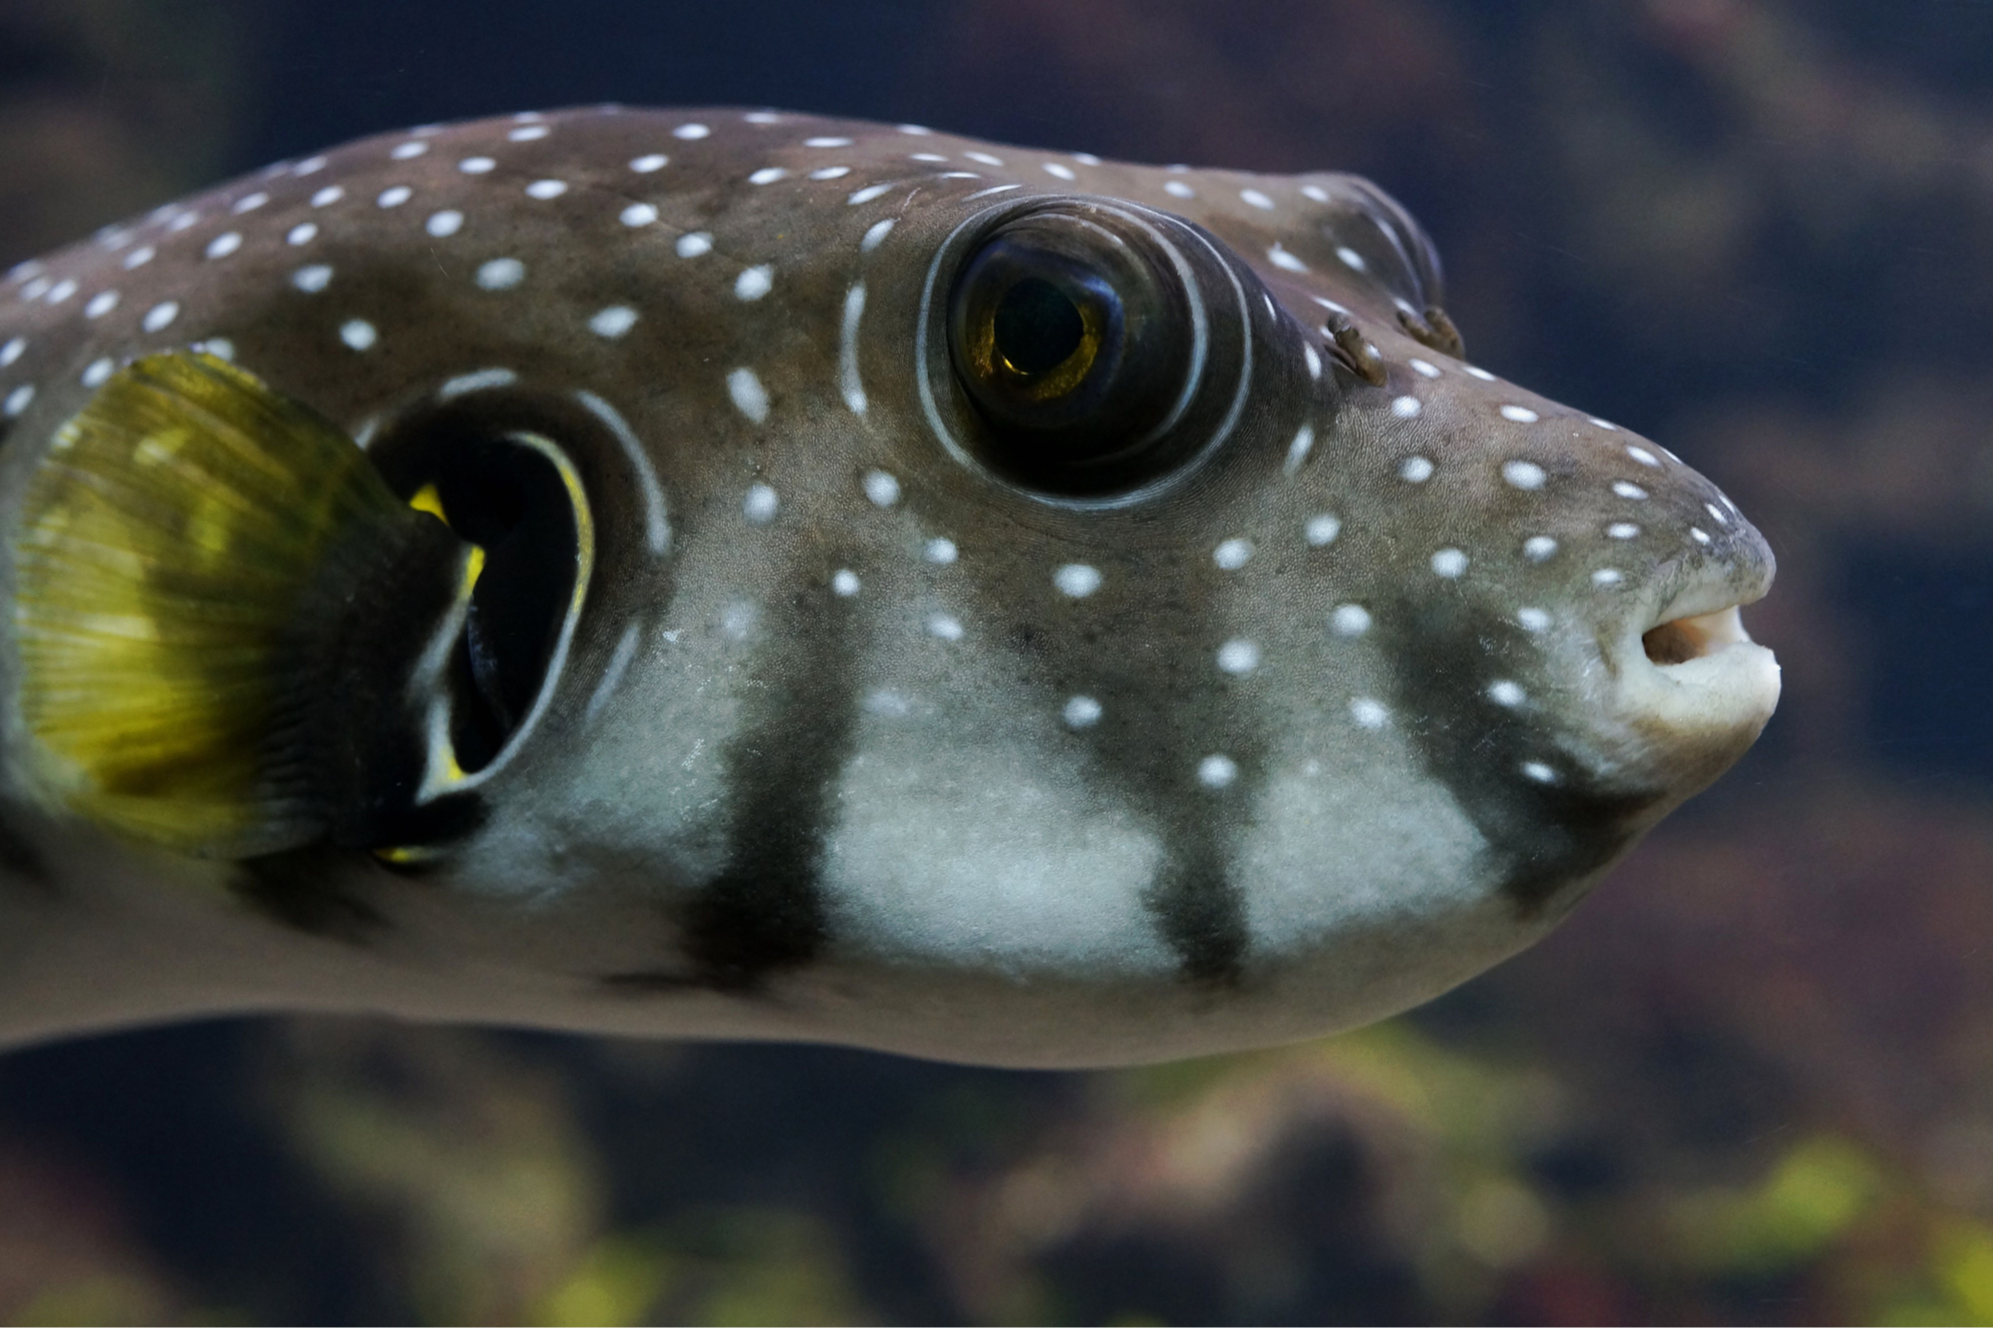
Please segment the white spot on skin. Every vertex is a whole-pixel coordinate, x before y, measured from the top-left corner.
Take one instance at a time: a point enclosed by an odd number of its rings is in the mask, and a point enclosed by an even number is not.
[[[1503,679],[1492,682],[1487,689],[1488,698],[1499,706],[1514,707],[1522,705],[1527,700],[1524,688],[1510,680]]]
[[[702,256],[710,252],[713,247],[712,235],[705,232],[693,232],[681,235],[675,243],[675,251],[680,257],[689,259]]]
[[[1091,696],[1075,695],[1067,700],[1062,711],[1062,717],[1066,725],[1074,729],[1088,728],[1099,721],[1103,712],[1101,704]]]
[[[1540,418],[1538,413],[1528,408],[1516,405],[1504,405],[1499,408],[1499,413],[1508,420],[1520,423],[1530,423],[1535,422]]]
[[[377,199],[377,205],[385,210],[400,206],[408,201],[412,196],[413,190],[407,186],[394,186],[382,192]]]
[[[292,277],[292,284],[302,291],[309,293],[318,293],[326,289],[333,277],[333,270],[330,266],[319,264],[307,266],[296,271]]]
[[[92,297],[86,304],[83,311],[86,317],[94,319],[108,313],[118,305],[120,297],[117,291],[103,291]]]
[[[743,301],[755,301],[767,295],[772,288],[772,265],[759,265],[745,269],[737,278],[734,287],[734,296]]]
[[[516,372],[503,368],[492,368],[461,375],[447,380],[437,391],[437,400],[448,401],[472,392],[493,388],[508,386],[517,380]]]
[[[1066,564],[1057,569],[1053,577],[1054,583],[1060,591],[1072,598],[1083,598],[1092,594],[1099,588],[1103,580],[1102,573],[1088,564]]]
[[[1432,461],[1424,457],[1415,456],[1408,459],[1402,463],[1399,469],[1399,477],[1409,483],[1423,483],[1434,474],[1435,467]]]
[[[1304,362],[1309,373],[1311,379],[1319,381],[1321,377],[1323,367],[1321,357],[1312,344],[1303,342],[1303,351]]]
[[[1547,611],[1533,607],[1524,607],[1517,611],[1516,620],[1524,629],[1533,633],[1546,630],[1552,625],[1552,617]]]
[[[772,166],[758,169],[749,174],[747,178],[750,184],[760,186],[776,182],[786,177],[788,173],[785,168]]]
[[[756,424],[764,422],[769,414],[769,400],[766,390],[752,369],[740,366],[729,373],[726,380],[729,395],[735,407]]]
[[[1724,512],[1713,504],[1705,503],[1705,509],[1720,526],[1726,526],[1730,524],[1729,519]]]
[[[526,142],[545,138],[550,132],[549,127],[544,125],[528,125],[511,131],[507,135],[508,140],[515,142]]]
[[[1392,414],[1396,417],[1402,419],[1410,419],[1419,415],[1421,410],[1421,403],[1415,398],[1411,396],[1400,396],[1393,400],[1391,407]]]
[[[314,208],[321,208],[331,205],[344,197],[345,193],[343,187],[336,185],[331,185],[320,189],[313,194],[310,199],[310,205]]]
[[[315,223],[305,222],[297,225],[290,229],[286,236],[287,243],[293,246],[302,246],[311,242],[319,234],[319,228]]]
[[[1225,539],[1213,551],[1213,561],[1221,570],[1234,571],[1245,566],[1254,554],[1255,547],[1250,540],[1239,537]]]
[[[775,490],[764,483],[757,483],[750,486],[743,501],[743,515],[748,522],[755,525],[766,525],[774,520],[779,508],[779,500]]]
[[[429,150],[429,144],[418,141],[409,141],[396,146],[390,153],[391,158],[395,160],[408,160],[422,155]]]
[[[341,326],[339,334],[342,342],[354,351],[364,351],[373,347],[378,341],[378,331],[366,320],[354,319],[348,321]]]
[[[1612,485],[1613,492],[1620,497],[1636,501],[1648,499],[1649,495],[1647,491],[1639,486],[1626,481],[1619,481]]]
[[[238,232],[226,232],[212,239],[205,250],[206,257],[211,260],[227,257],[240,249],[243,238]]]
[[[720,626],[723,634],[734,641],[743,641],[751,634],[758,616],[757,608],[749,602],[736,601],[723,608]]]
[[[1076,174],[1071,168],[1059,163],[1043,163],[1042,168],[1045,172],[1061,180],[1070,182],[1076,180]]]
[[[155,247],[146,244],[134,250],[122,260],[122,266],[128,270],[135,269],[151,261],[156,254]]]
[[[656,172],[668,164],[669,158],[663,154],[646,154],[633,159],[629,164],[630,169],[635,172],[647,174]]]
[[[977,151],[967,151],[963,154],[966,159],[990,166],[1004,166],[1003,160],[989,153]]]
[[[848,409],[861,417],[867,412],[868,400],[861,381],[857,352],[859,331],[865,305],[866,293],[863,283],[857,283],[847,290],[840,330],[839,369],[840,391]]]
[[[1303,424],[1290,442],[1283,468],[1285,474],[1290,477],[1297,474],[1312,449],[1315,436],[1312,426]]]
[[[270,197],[267,193],[258,191],[245,196],[237,201],[232,207],[231,211],[236,215],[241,215],[257,209],[268,203]]]
[[[1276,266],[1284,270],[1297,273],[1305,273],[1309,271],[1305,262],[1276,242],[1268,251],[1268,259]]]
[[[28,343],[24,337],[17,336],[0,346],[0,367],[10,366],[19,360],[26,348]]]
[[[1525,540],[1522,547],[1524,555],[1531,562],[1542,562],[1554,555],[1558,548],[1558,542],[1553,538],[1546,536],[1534,536]]]
[[[849,137],[821,136],[804,140],[804,146],[812,148],[830,148],[851,146],[853,142]]]
[[[1367,267],[1366,261],[1358,252],[1346,246],[1340,246],[1335,251],[1338,259],[1351,269],[1360,272],[1365,271]]]
[[[1380,702],[1372,698],[1360,697],[1352,700],[1349,709],[1352,720],[1361,728],[1372,730],[1381,729],[1389,719],[1388,709]]]
[[[928,541],[923,548],[923,556],[928,562],[943,566],[951,565],[957,561],[959,551],[954,541],[945,537],[937,537]]]
[[[156,333],[166,328],[177,318],[180,308],[177,302],[165,301],[151,308],[144,316],[141,323],[143,330],[149,333]],[[330,270],[326,269],[328,277]]]
[[[1486,370],[1473,366],[1465,366],[1465,372],[1480,381],[1489,382],[1496,382],[1496,376]]]
[[[569,187],[566,182],[555,179],[542,179],[533,182],[527,186],[525,191],[528,196],[537,200],[550,200],[564,195]]]
[[[1640,528],[1632,523],[1619,522],[1609,525],[1606,529],[1606,533],[1609,538],[1620,540],[1627,540],[1637,537],[1640,533]]]
[[[1619,427],[1609,422],[1599,418],[1593,417],[1588,422],[1601,429],[1612,432],[1618,432]],[[1635,449],[1629,449],[1630,452]]]
[[[1363,606],[1352,603],[1338,606],[1331,613],[1329,618],[1331,630],[1338,636],[1352,638],[1360,636],[1372,626],[1372,616]]]
[[[1323,187],[1313,184],[1302,185],[1300,191],[1303,196],[1313,201],[1326,204],[1330,201],[1330,195]]]
[[[190,228],[199,221],[199,214],[195,212],[185,212],[174,217],[168,224],[168,231],[177,233]]]
[[[1513,487],[1523,490],[1539,490],[1546,483],[1547,475],[1543,468],[1535,463],[1518,459],[1504,463],[1501,469],[1502,478]]]
[[[1627,455],[1640,464],[1657,468],[1662,465],[1661,461],[1652,453],[1643,448],[1636,446],[1627,446],[1626,451]]]
[[[1623,580],[1623,576],[1617,569],[1603,568],[1592,573],[1591,580],[1597,586],[1604,587],[1618,584]]]
[[[833,575],[831,582],[833,592],[840,597],[849,598],[857,595],[861,588],[860,580],[855,573],[848,569],[839,569]]]
[[[658,220],[659,212],[653,204],[638,202],[625,207],[619,215],[619,219],[623,225],[634,228],[651,225]]]
[[[1432,554],[1431,563],[1432,571],[1438,576],[1448,579],[1456,579],[1462,575],[1467,568],[1469,560],[1465,553],[1455,548],[1444,548]]]
[[[519,260],[507,257],[490,260],[478,267],[475,279],[477,285],[482,289],[489,291],[511,290],[519,286],[525,278],[525,267]]]
[[[697,140],[707,138],[711,132],[709,127],[702,123],[693,122],[677,126],[672,132],[674,136],[684,140]]]
[[[1189,199],[1195,197],[1195,191],[1189,184],[1176,180],[1166,181],[1163,187],[1166,193],[1178,198]]]
[[[897,479],[887,472],[877,469],[866,472],[862,480],[863,489],[868,499],[879,508],[893,507],[900,497],[901,487]]]
[[[1711,541],[1711,537],[1705,532],[1699,528],[1691,527],[1690,534],[1698,543],[1708,545]]]
[[[903,718],[910,714],[912,709],[910,702],[900,694],[886,689],[881,689],[868,694],[861,703],[866,712],[888,718]]]
[[[35,394],[35,385],[25,384],[11,390],[0,405],[0,409],[8,418],[17,418],[26,412]]]
[[[959,619],[944,613],[936,613],[929,616],[926,622],[926,628],[929,634],[941,640],[952,642],[961,640],[964,635],[964,628]]]
[[[874,200],[882,196],[893,187],[887,183],[880,183],[867,186],[855,191],[846,198],[847,205],[860,205]]]
[[[826,181],[840,178],[850,173],[851,167],[839,165],[819,168],[808,173],[808,179],[815,181]]]
[[[1233,760],[1222,755],[1214,754],[1201,759],[1197,769],[1198,782],[1208,789],[1222,789],[1234,783],[1238,774],[1238,768]]]
[[[323,156],[314,156],[299,163],[295,168],[293,174],[300,177],[311,174],[323,169],[328,163],[328,159]]]
[[[872,225],[866,232],[861,241],[861,251],[869,253],[877,248],[895,226],[897,219],[887,218]]]
[[[63,279],[47,292],[47,302],[52,305],[62,303],[75,294],[78,288],[78,283],[72,279]]]
[[[598,336],[609,339],[619,338],[627,333],[639,319],[636,311],[625,306],[612,306],[603,309],[591,317],[588,322],[589,329]]]
[[[233,362],[235,358],[235,349],[233,344],[228,338],[214,337],[196,344],[196,348],[225,361]]]
[[[1550,766],[1540,762],[1530,761],[1522,764],[1521,771],[1526,778],[1539,783],[1548,784],[1555,783],[1557,778],[1556,773]]]
[[[1259,647],[1250,640],[1240,638],[1228,640],[1220,648],[1217,655],[1217,663],[1220,670],[1233,675],[1242,675],[1252,672],[1260,664],[1261,655]]]
[[[494,159],[487,156],[474,156],[459,161],[458,168],[461,172],[474,175],[488,173],[495,169],[496,163]]]
[[[1326,546],[1334,542],[1340,531],[1341,523],[1339,518],[1331,514],[1316,514],[1308,519],[1304,527],[1304,537],[1311,546],[1320,547]]]
[[[84,386],[94,388],[99,386],[109,378],[115,370],[115,363],[107,357],[92,362],[86,369],[81,377],[81,381]]]
[[[1250,206],[1263,210],[1270,210],[1274,208],[1274,202],[1268,195],[1256,189],[1249,188],[1240,191],[1239,197]]]

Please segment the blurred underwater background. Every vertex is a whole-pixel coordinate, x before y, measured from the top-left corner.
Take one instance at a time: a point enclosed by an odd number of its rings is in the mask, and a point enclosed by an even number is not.
[[[1163,0],[738,0],[718,8],[652,0],[0,0],[0,266],[265,161],[401,125],[587,102],[759,105],[923,123],[988,138],[1146,161],[1369,174],[1426,223],[1449,266],[1449,306],[1479,364],[1661,440],[1735,496],[1777,549],[1779,584],[1745,619],[1785,664],[1784,704],[1746,762],[1662,826],[1551,940],[1427,1007],[1375,1028],[1296,1048],[1108,1074],[986,1072],[820,1048],[665,1045],[334,1020],[225,1022],[77,1041],[0,1057],[0,1323],[200,1322],[1959,1323],[1993,1321],[1993,260],[1993,5],[1980,0]]]

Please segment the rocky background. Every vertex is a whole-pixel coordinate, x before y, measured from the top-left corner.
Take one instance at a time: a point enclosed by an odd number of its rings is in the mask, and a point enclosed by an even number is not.
[[[1993,1306],[1993,411],[1993,5],[1957,0],[1173,0],[741,0],[715,7],[642,0],[0,0],[0,264],[233,172],[393,125],[579,102],[758,104],[925,122],[995,138],[1146,160],[1369,173],[1425,220],[1450,264],[1450,306],[1480,364],[1661,439],[1736,495],[1778,549],[1779,587],[1748,619],[1786,664],[1786,701],[1754,755],[1653,837],[1552,940],[1418,1013],[1356,1035],[1280,1051],[1110,1075],[992,1073],[824,1049],[683,1047],[325,1021],[215,1024],[72,1043],[0,1058],[0,1321],[1075,1322],[1986,1322]]]

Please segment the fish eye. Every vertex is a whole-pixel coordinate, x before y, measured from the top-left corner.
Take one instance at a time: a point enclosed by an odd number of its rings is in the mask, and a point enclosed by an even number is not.
[[[1054,496],[1103,497],[1139,488],[1176,469],[1208,436],[1182,427],[1211,369],[1209,303],[1195,287],[1224,276],[1202,270],[1162,224],[1110,207],[1067,203],[1011,216],[980,235],[955,276],[945,312],[950,371],[966,407],[966,446],[985,466],[1028,488]]]

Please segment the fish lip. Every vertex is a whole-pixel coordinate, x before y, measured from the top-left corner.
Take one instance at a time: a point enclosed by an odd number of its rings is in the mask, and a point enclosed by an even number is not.
[[[1701,565],[1650,613],[1630,616],[1612,651],[1618,665],[1617,711],[1654,758],[1671,767],[1686,763],[1685,782],[1705,784],[1742,754],[1769,721],[1781,693],[1781,670],[1773,651],[1751,639],[1740,614],[1743,607],[1762,598],[1771,587],[1774,569],[1769,550],[1758,544],[1752,557],[1729,563]]]

